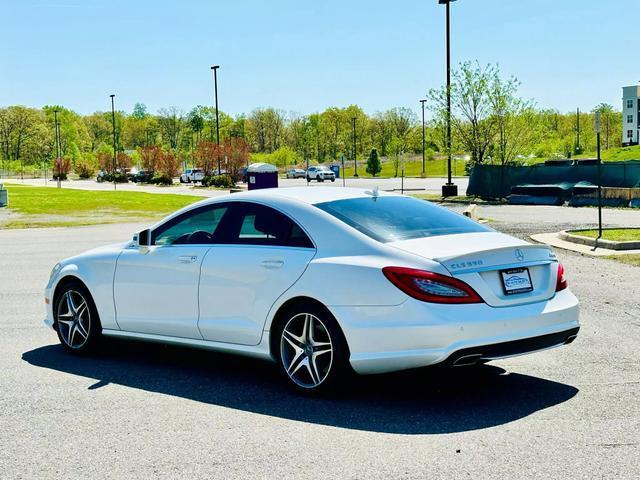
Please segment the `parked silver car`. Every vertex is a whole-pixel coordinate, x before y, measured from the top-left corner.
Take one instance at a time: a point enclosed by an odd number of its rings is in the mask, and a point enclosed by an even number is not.
[[[305,170],[301,169],[290,169],[286,171],[286,178],[305,178],[305,174],[306,174]]]

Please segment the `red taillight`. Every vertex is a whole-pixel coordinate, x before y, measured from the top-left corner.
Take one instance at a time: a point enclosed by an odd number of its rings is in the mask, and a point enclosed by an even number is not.
[[[385,276],[397,287],[408,295],[422,301],[434,303],[457,304],[482,303],[483,301],[479,295],[466,283],[452,277],[422,270],[400,267],[386,267],[382,269]]]
[[[564,275],[564,268],[562,264],[558,263],[557,279],[556,286],[556,292],[563,290],[567,288],[567,281]]]

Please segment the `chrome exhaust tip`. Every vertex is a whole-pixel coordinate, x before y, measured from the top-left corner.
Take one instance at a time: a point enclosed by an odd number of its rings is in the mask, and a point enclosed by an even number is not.
[[[469,366],[477,364],[482,358],[482,354],[474,354],[462,356],[455,360],[453,364],[454,367],[459,366]]]

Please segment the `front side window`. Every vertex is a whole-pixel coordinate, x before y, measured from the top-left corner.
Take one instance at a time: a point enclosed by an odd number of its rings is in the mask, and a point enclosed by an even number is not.
[[[478,232],[488,232],[492,230],[463,216],[432,204],[426,201],[408,197],[398,196],[391,196],[375,197],[369,197],[340,200],[316,204],[315,206],[337,218],[353,228],[370,237],[383,243],[434,236]]]
[[[633,130],[627,130],[627,138],[633,138]]]
[[[195,209],[171,220],[157,228],[152,234],[151,245],[210,244],[216,243],[217,231],[222,219],[225,215],[228,209],[227,205],[215,205]]]
[[[627,108],[633,108],[633,101],[632,99],[628,99],[627,102]]]
[[[627,115],[627,123],[633,123],[633,115]]]

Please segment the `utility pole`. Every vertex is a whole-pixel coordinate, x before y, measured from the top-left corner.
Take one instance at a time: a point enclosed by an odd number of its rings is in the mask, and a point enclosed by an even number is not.
[[[438,4],[445,4],[446,8],[446,74],[447,84],[446,88],[447,106],[446,127],[447,125],[447,164],[448,180],[446,184],[442,186],[442,197],[457,196],[458,192],[457,185],[453,184],[452,179],[452,157],[451,148],[452,144],[451,137],[451,63],[450,32],[450,5],[453,0],[438,0]]]
[[[61,188],[60,169],[60,145],[59,130],[57,116],[58,110],[54,108],[54,129],[56,144],[56,156],[55,165],[57,168],[57,188]]]
[[[403,196],[404,192],[404,181],[405,169],[404,152],[402,151],[400,152],[401,160],[401,193]]]
[[[576,130],[577,134],[576,143],[576,154],[580,154],[580,111],[578,107],[577,111],[576,122]]]
[[[309,172],[308,174],[309,168],[309,160],[310,155],[306,151],[305,149],[306,167],[306,173],[305,175],[307,183],[307,186],[309,186],[310,181]]]
[[[426,156],[425,151],[426,147],[425,138],[425,105],[426,99],[420,100],[422,109],[422,176],[426,178]]]
[[[214,74],[214,86],[215,108],[216,132],[216,143],[219,147],[220,144],[219,131],[219,120],[218,99],[217,76],[217,69],[220,68],[219,65],[215,65],[210,68],[212,69]],[[218,166],[218,175],[221,175],[221,170],[220,155],[218,150],[217,154]]]
[[[602,184],[601,175],[601,116],[600,112],[596,112],[595,117],[597,137],[597,157],[598,179],[598,239],[602,238],[602,207],[601,188]]]
[[[117,189],[116,184],[116,163],[117,147],[116,136],[115,119],[115,115],[114,100],[115,94],[111,94],[112,114],[112,122],[113,144],[113,148],[112,171],[114,188],[114,192]]]

